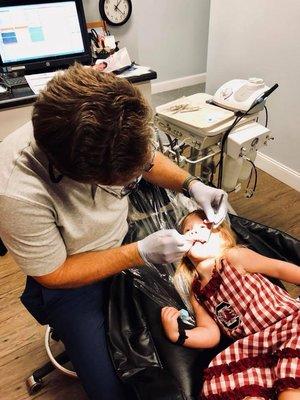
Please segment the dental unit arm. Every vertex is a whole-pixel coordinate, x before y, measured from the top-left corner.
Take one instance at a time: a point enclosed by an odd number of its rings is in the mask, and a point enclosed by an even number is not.
[[[155,124],[158,130],[165,134],[164,139],[159,134],[162,151],[171,158],[175,159],[180,166],[188,164],[190,173],[195,174],[196,164],[201,164],[201,178],[207,183],[211,183],[217,166],[219,166],[218,182],[217,186],[228,192],[239,190],[243,181],[249,179],[248,186],[252,176],[253,168],[255,173],[255,182],[253,190],[247,187],[246,197],[251,197],[254,192],[257,178],[254,162],[258,150],[273,139],[269,128],[258,123],[259,112],[265,108],[267,118],[267,111],[265,104],[267,97],[278,88],[278,83],[269,88],[261,78],[250,78],[249,80],[235,79],[224,84],[217,90],[214,96],[203,93],[198,93],[191,96],[181,98],[156,108]],[[216,163],[216,158],[220,159]]]

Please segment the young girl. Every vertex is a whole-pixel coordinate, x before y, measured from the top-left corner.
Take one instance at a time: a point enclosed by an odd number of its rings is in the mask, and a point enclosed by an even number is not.
[[[179,335],[177,319],[180,312],[172,307],[163,307],[162,312],[162,321],[166,335],[173,342],[196,348],[207,348],[215,346],[221,337],[218,329],[236,341],[215,357],[204,372],[204,383],[200,399],[215,400],[269,399],[300,400],[300,303],[293,299],[283,290],[270,282],[264,275],[300,285],[300,268],[293,264],[262,256],[249,249],[237,245],[233,233],[225,222],[218,228],[213,228],[208,224],[202,211],[194,211],[185,218],[181,225],[182,233],[193,241],[193,245],[178,267],[174,279],[175,285],[183,296],[184,288],[188,288],[197,326]]]

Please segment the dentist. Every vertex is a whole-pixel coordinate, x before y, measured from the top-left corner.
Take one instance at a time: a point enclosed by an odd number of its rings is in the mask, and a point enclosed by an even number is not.
[[[27,276],[26,287],[21,299],[24,305],[40,323],[52,326],[62,341],[77,373],[90,399],[117,400],[123,398],[122,388],[116,376],[107,350],[105,332],[105,304],[108,298],[107,283],[109,277],[131,267],[151,263],[161,263],[177,261],[191,247],[190,242],[175,230],[159,231],[135,243],[121,245],[127,231],[128,200],[126,196],[134,189],[141,176],[147,181],[185,194],[193,198],[205,212],[209,220],[217,224],[223,220],[227,212],[225,200],[216,215],[214,210],[224,192],[207,186],[181,169],[156,150],[151,125],[151,111],[139,91],[126,80],[88,68],[76,65],[52,78],[34,105],[32,122],[25,125],[7,137],[0,145],[0,236],[15,261]]]

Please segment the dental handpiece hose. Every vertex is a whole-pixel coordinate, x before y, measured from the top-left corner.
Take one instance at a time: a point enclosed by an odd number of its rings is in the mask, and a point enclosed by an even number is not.
[[[232,131],[235,126],[246,116],[250,114],[248,113],[253,109],[259,104],[261,103],[272,93],[279,87],[278,83],[275,83],[274,85],[265,92],[258,98],[256,99],[248,110],[244,112],[238,112],[236,113],[236,117],[233,123],[226,131],[223,136],[221,143],[221,155],[219,167],[218,181],[218,185],[216,185],[220,188],[222,187],[223,167],[223,156],[224,152],[225,144],[229,135]]]

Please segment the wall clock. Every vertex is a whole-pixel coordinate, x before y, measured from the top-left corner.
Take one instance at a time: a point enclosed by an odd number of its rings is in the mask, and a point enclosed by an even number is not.
[[[105,21],[110,25],[115,26],[120,26],[126,23],[130,17],[132,12],[132,4],[131,0],[99,0],[99,9],[101,17]]]

